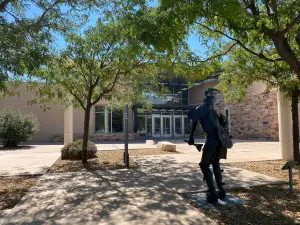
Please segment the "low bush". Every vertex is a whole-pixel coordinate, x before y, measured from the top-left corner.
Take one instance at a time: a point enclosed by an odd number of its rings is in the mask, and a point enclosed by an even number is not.
[[[15,147],[24,142],[29,140],[33,137],[35,133],[39,131],[39,123],[37,118],[38,117],[31,113],[25,113],[18,109],[8,108],[0,111],[0,143],[5,147]]]
[[[63,147],[61,151],[61,159],[64,160],[81,160],[82,158],[82,148],[83,140],[78,140],[74,142]],[[88,159],[96,157],[97,149],[96,145],[93,142],[89,141],[88,140],[87,153],[87,157]]]

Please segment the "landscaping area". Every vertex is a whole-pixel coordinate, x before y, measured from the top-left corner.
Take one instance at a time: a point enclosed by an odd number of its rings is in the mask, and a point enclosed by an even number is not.
[[[118,169],[126,168],[126,167],[123,161],[123,156],[124,150],[108,150],[104,151],[98,151],[96,154],[96,158],[90,159],[86,165],[82,164],[81,160],[62,160],[60,156],[48,170],[47,173],[53,173],[76,172],[90,170]],[[0,210],[10,209],[14,207],[28,191],[32,187],[33,187],[41,176],[41,175],[19,175],[15,176],[0,176]],[[130,156],[164,155],[167,154],[180,154],[177,152],[170,152],[159,150],[155,148],[146,148],[144,149],[131,149],[128,151]],[[30,146],[22,146],[24,147],[4,148],[0,149],[2,151],[10,150],[11,151],[23,149],[23,150],[30,149]],[[131,158],[130,161],[130,168],[134,168],[137,166]]]
[[[243,205],[225,206],[218,206],[207,209],[200,208],[192,202],[185,198],[184,194],[177,192],[183,199],[197,211],[218,224],[295,224],[300,223],[300,184],[299,175],[296,169],[294,169],[294,193],[289,193],[289,188],[288,184],[283,184],[255,186],[247,188],[236,188],[231,190],[227,190],[230,194],[247,202]],[[123,154],[124,150],[104,150],[96,152],[96,157],[89,159],[87,164],[84,165],[80,160],[62,160],[60,156],[47,171],[45,175],[49,176],[53,175],[58,177],[62,174],[79,173],[92,172],[91,175],[95,173],[100,174],[106,171],[119,171],[125,168],[123,161]],[[34,187],[42,175],[31,175],[29,176],[9,176],[1,177],[0,186],[0,214],[3,219],[2,213],[4,209],[12,209],[28,191],[29,189]],[[240,162],[225,164],[224,165],[256,172],[284,180],[288,180],[288,175],[287,171],[282,171],[281,169],[285,162],[281,160],[267,160],[269,161]],[[159,150],[155,148],[145,148],[143,149],[129,149],[130,161],[130,168],[135,173],[139,171],[145,171],[140,166],[145,167],[145,165],[138,165],[142,161],[134,160],[135,155],[141,158],[156,157],[158,159],[167,155],[172,159],[172,155],[183,154],[179,152],[170,152]],[[183,174],[174,174],[174,179],[183,179],[179,182],[186,182]],[[175,197],[176,193],[171,190],[167,183],[162,183]],[[142,182],[145,178],[132,178],[136,181]],[[158,177],[155,179],[159,182],[164,180]],[[173,171],[172,169],[164,168],[168,171]],[[168,162],[165,166],[172,166]],[[144,173],[146,177],[151,174]],[[195,168],[196,174],[199,169]],[[156,167],[161,167],[158,163]],[[44,185],[40,182],[39,186]],[[153,161],[154,164],[159,161]],[[175,173],[180,171],[174,170]]]
[[[96,154],[96,158],[90,159],[85,166],[81,161],[71,160],[62,160],[60,157],[49,169],[49,173],[68,172],[72,172],[88,170],[92,170],[115,169],[121,169],[126,167],[123,161],[123,156],[124,150],[115,150],[109,151],[98,151]],[[133,149],[128,151],[130,157],[135,156],[159,155],[172,154],[181,154],[176,152],[170,152],[159,150],[155,148],[151,149],[147,148],[145,149]],[[138,165],[130,158],[130,168],[134,168]]]
[[[239,205],[228,207],[220,207],[207,210],[199,208],[199,210],[209,217],[214,219],[219,224],[276,224],[280,225],[287,224],[300,224],[300,187],[299,170],[293,169],[294,193],[289,193],[289,184],[283,184],[259,186],[255,186],[250,188],[243,188],[231,190],[226,190],[231,194],[247,202],[245,205]],[[269,161],[243,162],[241,163],[231,163],[230,166],[244,169],[264,174],[284,180],[288,180],[288,174],[287,170],[280,170],[285,163],[283,160],[271,160]],[[189,202],[197,208],[191,201]]]
[[[34,186],[40,177],[40,175],[32,175],[30,176],[22,176],[0,177],[0,211],[3,210],[13,208],[28,191],[32,186]]]

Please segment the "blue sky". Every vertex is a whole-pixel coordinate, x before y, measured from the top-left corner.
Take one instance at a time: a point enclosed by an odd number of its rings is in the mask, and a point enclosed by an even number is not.
[[[188,44],[191,49],[192,50],[196,53],[197,51],[197,54],[204,56],[205,49],[201,44],[199,40],[199,36],[194,34],[190,34],[187,39]],[[57,34],[55,34],[56,43],[55,44],[58,49],[60,49],[64,48],[66,44],[65,43],[64,39],[61,35]],[[41,12],[36,6],[32,5],[28,14],[29,17],[34,17],[41,14]],[[98,17],[96,13],[92,13],[90,16],[89,21],[86,26],[86,27],[95,25],[98,18]],[[151,6],[157,6],[158,4],[158,0],[149,0],[148,5]]]

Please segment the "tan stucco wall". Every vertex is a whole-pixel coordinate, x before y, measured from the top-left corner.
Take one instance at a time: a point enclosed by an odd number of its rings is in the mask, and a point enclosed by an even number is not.
[[[202,102],[205,96],[204,95],[205,90],[210,87],[214,87],[219,83],[217,82],[219,81],[216,80],[196,86],[190,89],[189,90],[189,104],[191,105],[203,103]]]
[[[20,97],[16,96],[10,97],[0,97],[0,110],[9,107],[19,109],[25,112],[30,112],[35,114],[38,118],[40,125],[40,131],[35,135],[31,141],[52,141],[54,136],[59,134],[60,135],[64,133],[63,127],[64,115],[63,105],[57,105],[49,104],[50,109],[45,112],[42,110],[38,104],[30,105],[27,104],[28,101],[36,98],[35,93],[33,92],[29,92],[26,90],[26,86],[24,83],[19,89],[20,93]],[[84,113],[82,109],[78,109],[73,111],[73,130],[74,134],[82,134],[83,130]],[[95,119],[94,107],[91,112],[90,121],[90,133],[94,133],[95,129],[94,121]],[[104,101],[100,101],[99,104],[104,104]]]
[[[190,105],[194,105],[201,104],[204,99],[205,96],[204,95],[205,90],[210,87],[216,87],[218,83],[218,80],[214,80],[209,82],[201,84],[201,85],[193,87],[194,88],[189,89],[189,103]],[[260,82],[255,82],[251,85],[252,86],[248,88],[247,93],[250,94],[254,93],[258,93],[262,92],[266,90],[266,86],[264,83]]]
[[[248,88],[247,93],[249,94],[256,93],[260,93],[265,91],[266,89],[266,85],[262,82],[256,81],[258,82],[253,82],[253,85],[252,83],[251,87]]]

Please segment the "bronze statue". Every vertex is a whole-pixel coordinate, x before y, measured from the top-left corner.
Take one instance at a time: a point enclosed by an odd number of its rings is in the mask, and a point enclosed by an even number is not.
[[[202,158],[199,165],[203,174],[208,187],[207,195],[207,199],[208,203],[214,204],[218,202],[218,199],[223,199],[227,196],[225,190],[223,187],[224,183],[222,181],[222,171],[220,167],[220,158],[226,158],[227,149],[232,147],[231,137],[229,135],[226,118],[222,115],[218,116],[218,115],[214,108],[215,103],[216,99],[215,95],[221,91],[214,88],[208,88],[205,92],[205,98],[202,104],[194,109],[189,111],[188,116],[193,122],[192,128],[190,134],[189,140],[187,141],[189,145],[195,145],[194,140],[194,134],[199,120],[201,125],[201,126],[206,135],[206,141],[203,148]],[[218,191],[216,191],[213,180],[213,175],[209,167],[212,164],[214,174],[218,189]],[[198,151],[199,151],[199,146],[197,147]]]

